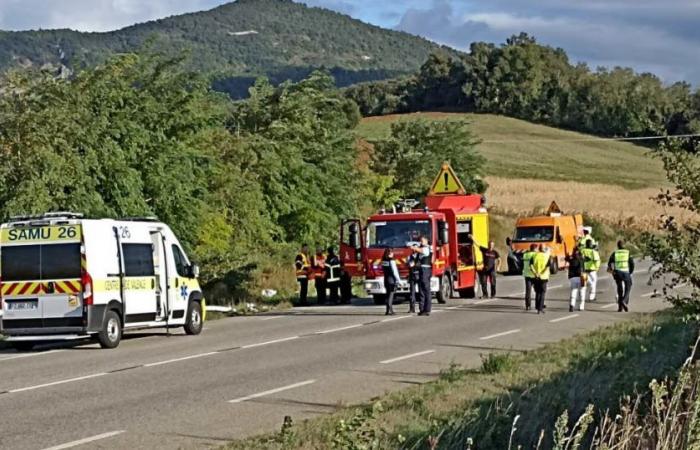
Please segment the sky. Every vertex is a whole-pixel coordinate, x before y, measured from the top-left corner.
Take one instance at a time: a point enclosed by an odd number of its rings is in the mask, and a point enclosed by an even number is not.
[[[700,0],[390,0],[305,0],[306,5],[328,8],[376,25],[408,32],[466,51],[472,41],[502,42],[510,35],[525,31],[542,43],[563,48],[575,62],[586,62],[592,67],[624,66],[655,73],[668,83],[684,80],[700,86]],[[227,0],[0,0],[0,29],[13,30],[60,28],[68,28],[84,31],[109,31],[136,23],[182,13],[208,9],[227,2]]]

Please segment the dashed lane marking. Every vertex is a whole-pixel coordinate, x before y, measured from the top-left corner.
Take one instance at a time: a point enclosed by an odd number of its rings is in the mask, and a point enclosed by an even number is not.
[[[573,315],[566,316],[548,321],[551,323],[555,323],[559,322],[564,321],[578,317],[579,317],[579,314],[571,314]]]
[[[11,360],[31,357],[44,356],[50,354],[61,352],[63,352],[66,350],[51,350],[49,351],[33,353],[24,353],[16,355],[13,355],[8,357],[0,358],[0,361],[6,361]]]
[[[389,364],[408,359],[416,357],[422,356],[433,353],[436,351],[432,349],[420,352],[410,354],[390,359],[382,361],[380,361],[380,364]]]
[[[388,322],[400,320],[410,318],[414,316],[412,315],[403,315],[405,316],[400,316],[388,318],[382,320],[379,322]]]
[[[495,334],[479,338],[481,340],[488,340],[508,335],[518,333],[522,330],[518,329],[513,329],[515,330],[511,330],[500,333]]]
[[[117,435],[121,434],[125,432],[124,430],[119,430],[98,435],[55,446],[44,449],[45,450],[62,450],[71,448],[101,440],[113,437]]]
[[[271,395],[293,389],[301,387],[312,384],[317,381],[312,379],[301,382],[266,391],[235,399],[229,401],[229,403],[240,403],[262,397]]]
[[[320,334],[318,335],[327,334],[348,330],[361,327],[365,325],[366,324],[357,324],[353,325],[347,326],[337,328],[320,331],[319,331],[313,334]]]
[[[299,336],[292,336],[290,337],[289,337],[258,343],[246,345],[241,347],[241,349],[246,349],[259,347],[273,344],[285,342],[293,340],[299,339]]]
[[[103,376],[107,375],[107,373],[103,372],[80,377],[73,378],[37,385],[21,388],[9,390],[8,389],[7,393],[16,393],[28,391],[59,385],[73,382],[86,380]]]
[[[215,351],[213,352],[209,352],[178,358],[162,361],[146,364],[144,364],[144,367],[153,367],[172,363],[184,361],[204,357],[214,355],[219,353]]]

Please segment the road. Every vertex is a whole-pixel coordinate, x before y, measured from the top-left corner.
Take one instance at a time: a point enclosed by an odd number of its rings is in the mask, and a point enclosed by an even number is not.
[[[407,305],[398,305],[399,315],[386,318],[382,309],[365,300],[350,306],[314,307],[261,316],[225,319],[208,322],[202,336],[191,337],[179,332],[166,336],[164,332],[130,333],[116,350],[99,350],[96,345],[81,345],[20,354],[12,350],[0,352],[0,448],[17,449],[112,448],[203,448],[219,445],[229,440],[280,428],[285,414],[298,420],[331,412],[343,405],[364,401],[388,391],[432,380],[452,362],[474,367],[479,365],[481,354],[501,349],[532,349],[602,325],[633,318],[634,314],[616,313],[612,279],[601,272],[598,302],[587,304],[587,311],[568,313],[568,283],[563,273],[551,280],[547,314],[524,313],[521,297],[524,285],[520,277],[499,277],[499,298],[491,300],[453,300],[447,305],[435,305],[431,317],[406,316]],[[652,311],[666,307],[661,299],[650,296],[654,289],[646,285],[648,265],[643,262],[638,267],[631,303],[632,311]]]

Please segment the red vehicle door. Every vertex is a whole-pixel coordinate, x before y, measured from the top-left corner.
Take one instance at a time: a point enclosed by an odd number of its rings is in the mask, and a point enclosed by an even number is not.
[[[339,255],[344,268],[352,277],[360,277],[364,276],[364,265],[362,259],[364,244],[364,233],[359,219],[349,219],[342,221],[340,229],[340,251]]]

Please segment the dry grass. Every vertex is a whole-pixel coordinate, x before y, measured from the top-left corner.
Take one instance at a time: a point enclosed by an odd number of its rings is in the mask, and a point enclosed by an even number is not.
[[[681,222],[686,222],[697,217],[682,209],[664,207],[655,202],[653,198],[661,191],[654,188],[630,189],[604,184],[523,179],[509,179],[497,177],[488,177],[489,188],[487,194],[488,201],[493,211],[508,215],[518,215],[539,214],[545,211],[554,199],[562,210],[568,213],[580,212],[615,228],[633,231],[650,231],[657,230],[660,216],[669,215],[676,217]]]

